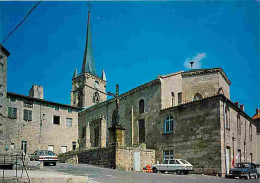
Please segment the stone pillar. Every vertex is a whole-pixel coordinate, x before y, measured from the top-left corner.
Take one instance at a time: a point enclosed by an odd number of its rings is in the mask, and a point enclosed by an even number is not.
[[[121,147],[125,147],[125,130],[122,126],[118,125],[116,126],[110,127],[109,130],[109,143],[110,147],[112,144],[112,146]]]

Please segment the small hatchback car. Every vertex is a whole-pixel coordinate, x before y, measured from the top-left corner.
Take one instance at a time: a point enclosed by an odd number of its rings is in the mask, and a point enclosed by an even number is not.
[[[45,150],[38,150],[36,151],[32,154],[31,155],[30,160],[33,161],[41,161],[45,164],[49,164],[50,163],[54,165],[55,167],[56,165],[57,160],[58,162],[58,158],[56,154],[51,151]]]
[[[259,178],[258,175],[256,167],[257,166],[253,163],[236,163],[233,169],[230,169],[229,174],[227,177],[232,178],[239,177],[240,179],[243,178],[249,179],[253,176],[255,179]]]
[[[193,165],[186,161],[187,160],[179,159],[174,159],[170,160],[165,160],[163,163],[154,165],[151,166],[154,173],[157,173],[158,171],[162,172],[162,173],[167,171],[168,172],[176,172],[178,174],[182,174],[187,175],[189,172],[193,170]]]

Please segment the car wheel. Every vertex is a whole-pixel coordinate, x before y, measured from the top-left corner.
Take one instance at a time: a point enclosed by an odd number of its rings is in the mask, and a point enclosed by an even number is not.
[[[153,170],[153,173],[157,173],[158,172],[157,168],[154,167],[152,170]]]
[[[184,175],[188,175],[189,173],[189,171],[183,171]]]
[[[248,180],[252,177],[250,177],[250,172],[246,177],[247,181]]]
[[[182,173],[179,169],[178,171],[177,169],[176,174],[180,175]]]

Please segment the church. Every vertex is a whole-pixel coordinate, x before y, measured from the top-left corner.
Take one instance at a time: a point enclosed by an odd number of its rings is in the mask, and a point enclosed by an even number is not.
[[[106,90],[107,81],[104,69],[101,76],[97,75],[92,47],[92,41],[90,19],[90,12],[89,10],[87,27],[86,44],[82,67],[80,73],[75,70],[72,78],[71,105],[66,105],[44,100],[42,87],[33,85],[28,96],[6,92],[6,72],[7,58],[10,53],[1,45],[1,85],[3,101],[1,99],[0,132],[1,152],[22,150],[27,155],[38,149],[49,149],[59,154],[78,149],[79,163],[86,163],[83,157],[94,157],[84,155],[90,152],[95,155],[95,159],[100,162],[103,155],[108,151],[113,154],[114,150],[110,148],[114,137],[110,130],[119,125],[120,138],[116,140],[125,152],[141,152],[139,159],[139,167],[136,168],[136,157],[130,157],[131,161],[122,163],[122,159],[114,166],[104,166],[106,167],[119,168],[127,170],[140,170],[140,162],[144,164],[150,161],[152,163],[178,158],[186,159],[193,164],[195,173],[216,174],[225,175],[235,162],[242,162],[246,161],[255,162],[257,158],[256,137],[256,123],[245,113],[243,104],[233,103],[230,99],[230,88],[231,82],[222,68],[194,69],[173,73],[166,75],[160,75],[156,78],[127,92],[112,94],[114,98],[107,100],[108,94]],[[149,161],[142,162],[146,155],[150,157]],[[105,161],[111,163],[109,154]],[[98,159],[94,152],[101,152]],[[93,160],[91,164],[101,165]],[[130,164],[134,164],[127,167],[123,164]]]

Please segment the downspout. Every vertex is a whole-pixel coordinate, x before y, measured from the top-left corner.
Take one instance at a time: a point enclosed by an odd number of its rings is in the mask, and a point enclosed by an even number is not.
[[[223,103],[223,112],[224,126],[224,146],[225,160],[225,175],[226,177],[228,173],[227,170],[228,172],[227,167],[227,162],[226,151],[227,153],[226,148],[226,131],[225,133],[226,129],[226,119],[225,115],[226,117],[225,112],[225,107],[226,105],[224,100]]]

